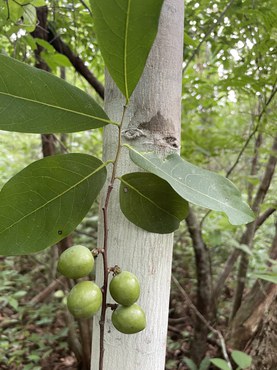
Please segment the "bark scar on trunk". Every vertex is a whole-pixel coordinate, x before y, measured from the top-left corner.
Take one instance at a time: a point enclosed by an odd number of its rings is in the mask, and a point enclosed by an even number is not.
[[[141,138],[147,138],[147,144],[151,144],[161,147],[166,147],[177,150],[180,146],[179,141],[176,136],[174,128],[174,124],[163,116],[159,110],[158,112],[147,121],[139,122],[140,121],[139,117],[135,113],[129,124],[128,128],[122,132],[123,137],[127,140],[133,140]]]

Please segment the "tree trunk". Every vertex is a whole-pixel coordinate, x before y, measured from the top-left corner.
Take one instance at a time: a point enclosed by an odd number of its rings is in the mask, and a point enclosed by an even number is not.
[[[250,370],[277,370],[277,349],[276,351],[277,337],[277,291],[274,299],[273,299],[271,304],[263,318],[262,322],[260,324],[259,329],[256,335],[251,344],[249,353],[253,359],[253,363]]]
[[[118,185],[117,181],[112,192],[108,210],[109,228],[109,247],[108,256],[109,266],[119,265],[122,269],[131,271],[138,276],[141,284],[141,296],[138,302],[146,312],[147,320],[147,326],[145,330],[135,335],[124,335],[115,330],[111,323],[111,311],[107,311],[107,320],[105,326],[105,347],[104,370],[162,370],[165,366],[165,358],[168,316],[173,238],[172,234],[159,235],[147,232],[130,223],[122,214],[119,207]],[[142,77],[132,97],[127,109],[123,126],[123,141],[138,148],[153,150],[160,154],[177,149],[179,145],[181,101],[183,42],[183,0],[165,0],[161,15],[158,34],[150,54]],[[110,78],[107,75],[105,94],[105,104],[107,113],[112,120],[120,121],[123,109],[124,99]],[[117,141],[117,128],[108,126],[105,130],[104,137],[104,160],[114,158]],[[94,321],[91,369],[98,370],[99,352],[99,314]],[[137,167],[130,161],[127,149],[123,149],[119,163],[117,175],[137,171]],[[102,286],[103,276],[102,259],[100,255],[97,260],[97,282]],[[102,212],[100,212],[99,237],[98,247],[103,246],[103,235]],[[106,191],[104,189],[102,197],[102,205]]]
[[[258,329],[263,323],[263,318],[265,318],[269,308],[271,305],[277,294],[277,285],[270,282],[258,279],[255,283],[250,291],[246,296],[242,304],[230,326],[227,337],[228,337],[228,345],[236,349],[244,350],[248,343],[252,342],[253,338],[255,338]],[[275,235],[273,239],[271,249],[269,255],[270,259],[275,260],[277,259],[277,222],[275,225]]]
[[[213,317],[214,306],[212,300],[212,277],[209,251],[203,239],[200,225],[191,208],[189,214],[186,220],[188,230],[192,240],[194,250],[197,281],[197,297],[196,308],[204,317],[209,323]],[[196,315],[194,326],[194,336],[191,345],[191,357],[198,367],[206,353],[207,347],[207,336],[210,330]]]

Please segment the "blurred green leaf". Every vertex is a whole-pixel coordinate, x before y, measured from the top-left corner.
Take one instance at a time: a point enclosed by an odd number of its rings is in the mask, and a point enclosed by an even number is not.
[[[23,19],[24,21],[22,26],[29,32],[35,31],[37,19],[36,13],[36,9],[33,5],[29,4],[24,6],[23,7]]]
[[[187,365],[190,370],[198,370],[198,368],[194,362],[195,361],[193,361],[190,359],[186,357],[184,357],[183,360],[183,362]]]
[[[231,370],[231,369],[226,361],[219,358],[214,358],[209,361],[217,367],[223,370]]]
[[[235,362],[241,369],[245,369],[251,366],[252,361],[252,357],[243,352],[235,350],[231,352],[231,356]]]
[[[275,273],[269,274],[271,273],[263,274],[258,274],[260,273],[256,274],[256,273],[252,275],[258,279],[260,279],[271,282],[275,284],[277,284],[277,274]]]

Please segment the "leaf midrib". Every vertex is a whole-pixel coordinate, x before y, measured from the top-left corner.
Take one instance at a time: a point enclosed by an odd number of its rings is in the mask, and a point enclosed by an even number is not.
[[[127,77],[127,57],[128,39],[128,32],[129,24],[130,12],[131,0],[128,0],[127,10],[126,17],[125,29],[124,38],[124,57],[123,61],[124,67],[124,80],[125,86],[126,102],[130,101],[129,100],[128,82]]]
[[[35,213],[47,206],[51,203],[55,201],[57,199],[61,197],[76,187],[80,185],[80,184],[88,179],[107,165],[104,163],[100,166],[94,171],[67,189],[63,192],[59,194],[42,205],[34,210],[25,215],[15,222],[9,226],[4,229],[5,230],[0,231],[0,234],[2,234],[8,230],[14,227],[14,226],[30,216]]]

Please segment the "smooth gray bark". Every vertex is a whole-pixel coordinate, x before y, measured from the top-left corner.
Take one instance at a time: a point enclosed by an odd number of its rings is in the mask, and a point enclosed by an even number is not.
[[[138,302],[146,312],[147,320],[147,329],[135,335],[124,335],[115,330],[111,323],[111,311],[107,311],[107,319],[105,329],[105,351],[104,370],[163,370],[165,366],[165,358],[168,316],[173,238],[172,234],[160,235],[147,232],[130,223],[120,211],[118,193],[119,181],[116,181],[111,197],[108,211],[109,223],[109,250],[108,254],[109,266],[119,265],[123,270],[129,270],[138,276],[141,284],[141,296]],[[165,0],[162,11],[158,34],[150,54],[142,77],[131,99],[126,112],[123,128],[123,141],[138,148],[153,150],[157,151],[160,155],[172,151],[178,151],[180,130],[182,73],[183,47],[183,24],[184,4],[183,0]],[[125,100],[108,75],[107,75],[105,94],[105,105],[107,113],[112,120],[120,121]],[[104,160],[114,158],[117,141],[117,127],[105,127],[104,138]],[[98,370],[99,348],[99,315],[94,319],[92,360],[91,369]],[[130,160],[127,149],[123,149],[118,168],[118,175],[139,170]],[[101,287],[103,273],[101,255],[97,260],[97,282]],[[100,206],[99,241],[98,247],[103,246],[103,220]],[[106,194],[104,189],[102,196],[102,204]]]

